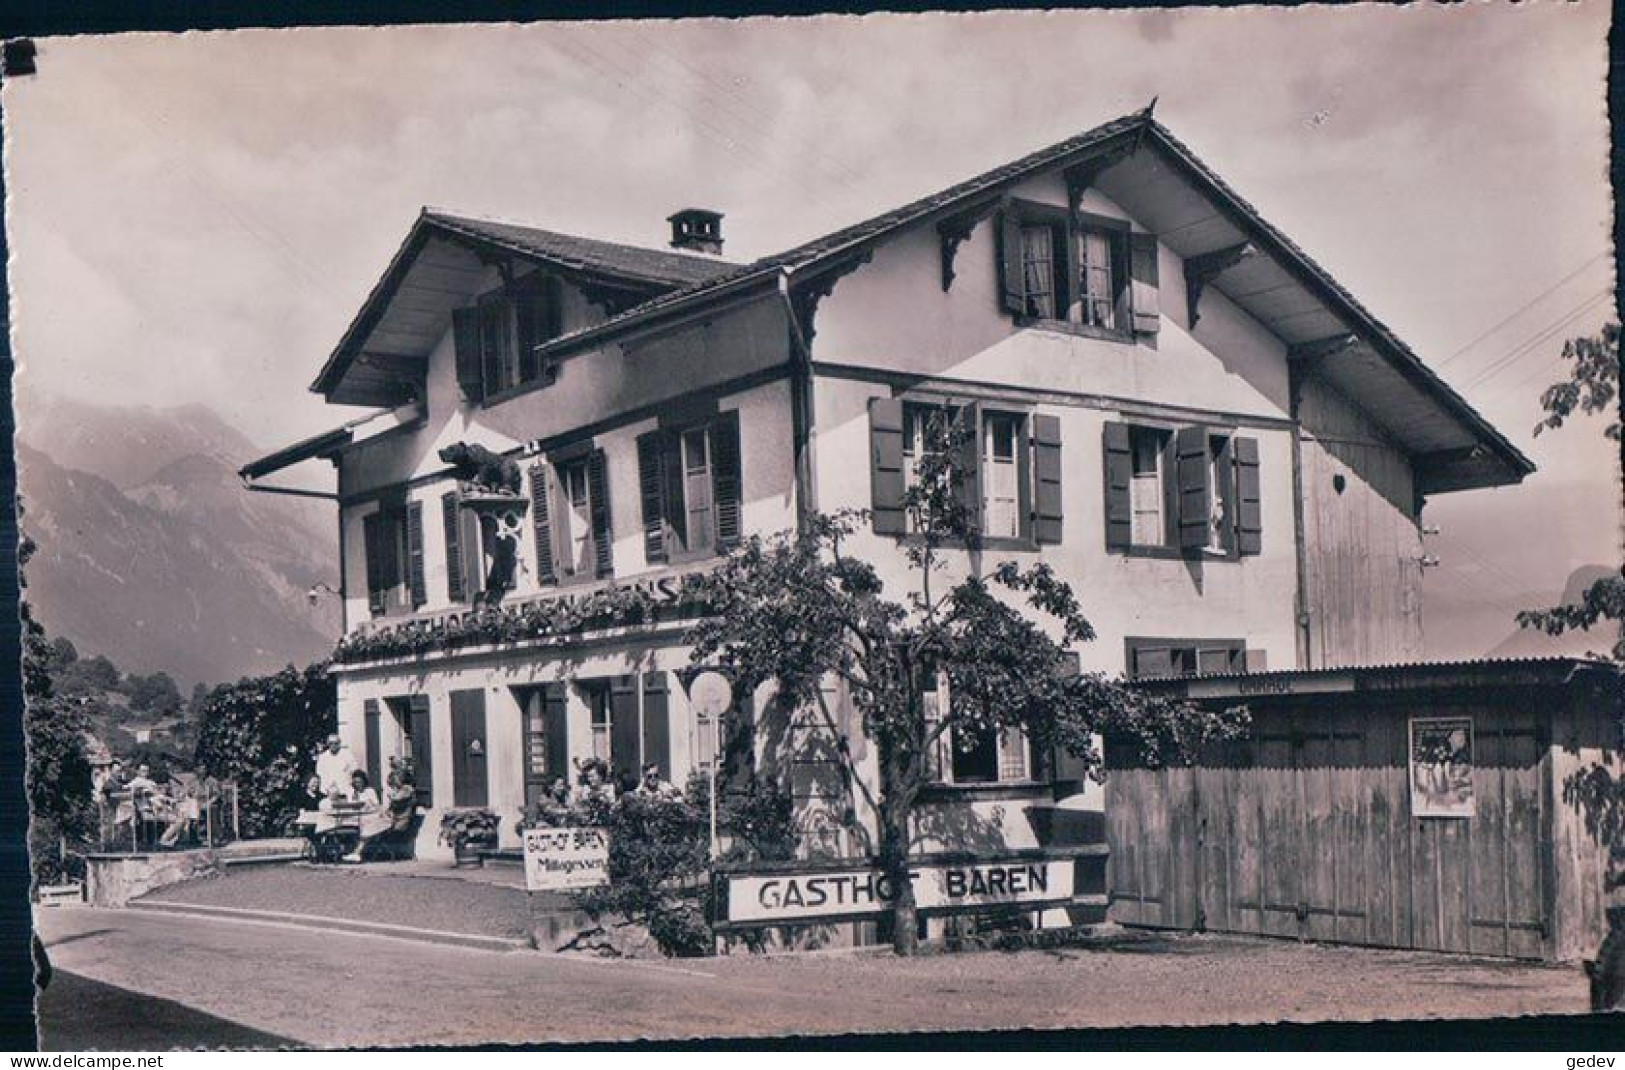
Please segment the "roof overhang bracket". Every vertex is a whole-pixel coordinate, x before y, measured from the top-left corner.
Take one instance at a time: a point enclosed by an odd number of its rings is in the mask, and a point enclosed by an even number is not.
[[[1079,211],[1083,194],[1095,184],[1102,173],[1136,153],[1142,142],[1143,127],[1133,138],[1125,139],[1086,159],[1068,167],[1062,172],[1067,188],[1069,210],[1075,214]]]
[[[650,299],[654,295],[646,292],[604,284],[581,276],[571,275],[570,282],[579,289],[587,300],[601,309],[607,317],[615,316]]]
[[[874,250],[870,248],[838,261],[815,276],[791,289],[791,303],[802,339],[809,349],[815,335],[815,316],[820,301],[831,294],[839,280],[870,261]]]
[[[1258,249],[1250,242],[1244,242],[1187,258],[1184,265],[1187,294],[1189,328],[1194,329],[1199,320],[1200,299],[1206,287],[1224,273],[1257,255]]]
[[[977,225],[994,213],[1002,202],[1002,198],[993,198],[939,220],[936,224],[941,246],[941,286],[944,293],[948,292],[955,277],[954,263],[958,247],[969,238]]]
[[[1358,345],[1360,340],[1356,334],[1347,333],[1290,346],[1287,355],[1290,362],[1308,367],[1351,349]]]

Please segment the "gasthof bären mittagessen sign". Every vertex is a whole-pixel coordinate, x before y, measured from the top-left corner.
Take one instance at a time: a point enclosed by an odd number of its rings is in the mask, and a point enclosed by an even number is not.
[[[880,914],[887,910],[897,893],[890,878],[877,869],[727,875],[725,882],[728,925],[756,925]],[[1071,859],[1023,859],[1007,861],[918,866],[911,869],[916,905],[921,911],[951,911],[961,908],[1013,905],[1032,906],[1067,901],[1073,897],[1074,865]]]

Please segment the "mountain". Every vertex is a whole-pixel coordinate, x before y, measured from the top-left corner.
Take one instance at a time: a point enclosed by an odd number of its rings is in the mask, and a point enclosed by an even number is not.
[[[27,596],[50,634],[68,636],[82,652],[104,654],[123,667],[142,672],[165,670],[185,689],[199,681],[211,684],[317,659],[328,654],[338,630],[338,608],[330,598],[312,608],[306,594],[316,582],[337,582],[334,504],[244,491],[234,471],[261,451],[208,410],[194,404],[173,409],[129,408],[55,402],[26,409],[17,444],[20,490],[26,510],[21,527],[40,547],[29,567]]]
[[[1518,629],[1488,651],[1485,656],[1491,658],[1507,658],[1553,656],[1582,656],[1591,651],[1606,652],[1613,646],[1618,637],[1615,631],[1605,625],[1588,632],[1570,632],[1556,638],[1532,629]],[[1536,600],[1530,603],[1530,608],[1548,608],[1558,605],[1578,604],[1583,600],[1584,592],[1597,580],[1617,574],[1618,570],[1599,565],[1588,565],[1575,569],[1569,576],[1559,597],[1555,599]]]

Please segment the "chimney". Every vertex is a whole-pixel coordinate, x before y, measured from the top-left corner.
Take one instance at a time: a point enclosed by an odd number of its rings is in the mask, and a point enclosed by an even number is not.
[[[676,249],[716,255],[721,255],[723,241],[721,230],[722,213],[698,208],[685,208],[668,217],[672,227],[671,246]]]

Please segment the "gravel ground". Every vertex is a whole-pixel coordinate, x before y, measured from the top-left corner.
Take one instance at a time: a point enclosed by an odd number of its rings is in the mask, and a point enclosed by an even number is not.
[[[472,934],[505,937],[524,937],[528,931],[529,909],[524,889],[484,882],[454,880],[436,876],[414,876],[355,871],[344,867],[315,867],[300,864],[248,868],[166,887],[142,897],[147,900],[323,916]]]

